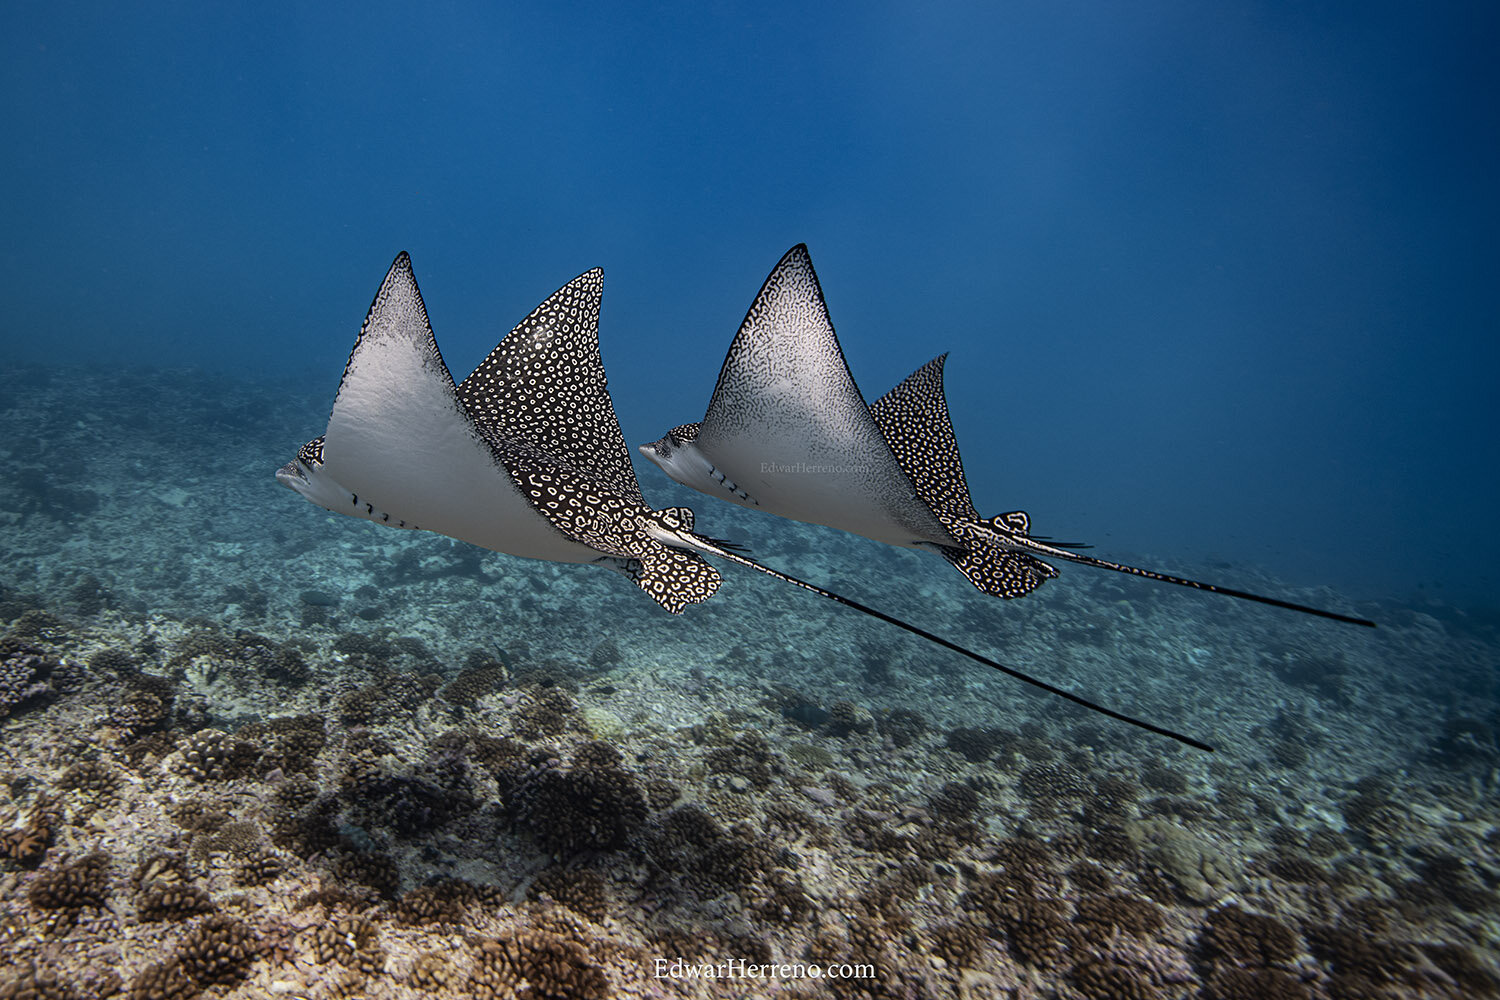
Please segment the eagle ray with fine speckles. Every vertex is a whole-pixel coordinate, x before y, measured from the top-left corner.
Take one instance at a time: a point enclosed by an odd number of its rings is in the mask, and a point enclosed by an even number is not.
[[[638,449],[674,480],[714,497],[796,520],[837,528],[893,545],[938,551],[980,591],[1006,599],[1022,597],[1059,573],[1043,556],[1253,601],[1352,624],[1374,626],[1369,620],[1084,555],[1069,546],[1030,535],[1030,517],[1022,510],[982,519],[973,505],[943,391],[944,354],[929,362],[868,407],[848,368],[805,244],[788,251],[765,281],[732,342],[703,422],[675,426],[662,438]]]
[[[463,383],[455,384],[434,338],[408,255],[402,252],[391,266],[373,302],[345,367],[326,430],[276,472],[277,480],[325,509],[400,528],[425,529],[503,553],[557,562],[594,564],[620,571],[673,614],[714,595],[722,579],[703,555],[727,559],[859,611],[1102,714],[1205,750],[1213,749],[1198,740],[1112,710],[1027,675],[899,619],[751,560],[726,543],[695,533],[693,512],[687,508],[653,509],[644,501],[610,397],[597,339],[603,272],[594,268],[562,287],[514,328]]]

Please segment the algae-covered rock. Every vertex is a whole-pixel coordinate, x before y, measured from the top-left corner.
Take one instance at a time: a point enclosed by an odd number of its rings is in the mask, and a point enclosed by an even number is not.
[[[1142,819],[1126,823],[1126,833],[1137,848],[1171,877],[1187,897],[1198,903],[1212,902],[1225,893],[1240,873],[1236,863],[1210,842],[1174,823],[1163,819]]]
[[[596,706],[585,706],[580,709],[580,713],[590,732],[600,739],[607,740],[616,740],[625,736],[626,730],[624,722],[614,713],[604,708]]]

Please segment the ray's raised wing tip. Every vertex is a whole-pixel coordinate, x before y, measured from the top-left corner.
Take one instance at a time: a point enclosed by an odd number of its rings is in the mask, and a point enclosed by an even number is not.
[[[601,298],[604,273],[603,268],[596,266],[581,273],[566,284],[560,291],[585,294],[595,298]]]

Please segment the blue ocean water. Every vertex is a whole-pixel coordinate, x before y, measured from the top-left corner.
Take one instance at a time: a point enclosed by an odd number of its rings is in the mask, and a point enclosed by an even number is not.
[[[589,266],[607,269],[602,344],[626,436],[642,442],[702,412],[726,346],[762,277],[788,245],[809,243],[856,378],[872,399],[937,352],[953,351],[948,393],[980,508],[1031,510],[1044,533],[1088,540],[1111,551],[1242,561],[1369,598],[1433,595],[1464,604],[1496,604],[1495,546],[1481,527],[1497,502],[1493,360],[1497,142],[1491,13],[1474,5],[1233,5],[1162,3],[1119,9],[1041,4],[802,9],[791,6],[446,6],[421,12],[399,4],[277,12],[253,6],[19,5],[3,39],[5,284],[7,355],[42,364],[188,365],[269,375],[330,393],[372,290],[396,250],[411,250],[449,363],[462,375],[541,297]]]
[[[872,960],[876,984],[797,987],[796,997],[1040,996],[1293,997],[1500,995],[1500,815],[1500,582],[1489,524],[1500,501],[1496,395],[1497,13],[1478,4],[938,4],[914,5],[196,5],[16,4],[0,41],[5,323],[0,324],[0,728],[12,776],[0,804],[1,966],[36,978],[51,967],[86,995],[109,995],[106,966],[142,998],[195,960],[198,937],[256,940],[217,980],[242,995],[500,996],[511,973],[563,954],[582,973],[556,995],[758,996],[651,975],[655,959]],[[360,321],[394,254],[409,250],[443,356],[460,380],[544,296],[589,267],[606,270],[600,338],[616,412],[632,446],[702,416],[730,341],[768,270],[795,243],[808,243],[851,370],[869,400],[945,351],[948,401],[979,513],[1028,510],[1034,530],[1110,558],[1378,620],[1373,632],[1076,566],[1012,603],[980,596],[939,558],[717,504],[636,463],[647,500],[694,507],[701,531],[748,544],[756,557],[1118,709],[1214,743],[1212,758],[1071,707],[803,592],[731,567],[715,599],[673,618],[613,573],[531,562],[327,514],[277,485],[271,473],[321,430]],[[171,869],[208,901],[164,906],[145,872]]]

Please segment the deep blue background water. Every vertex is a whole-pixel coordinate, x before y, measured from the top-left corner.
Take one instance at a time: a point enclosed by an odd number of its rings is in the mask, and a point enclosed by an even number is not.
[[[365,309],[394,253],[411,250],[442,349],[459,379],[539,300],[586,267],[607,268],[602,347],[622,421],[633,444],[702,414],[728,342],[764,275],[791,243],[808,241],[856,378],[872,399],[935,353],[952,350],[948,394],[980,511],[1028,508],[1039,533],[1095,541],[1103,553],[1259,563],[1300,584],[1331,583],[1359,596],[1435,595],[1462,604],[1500,604],[1493,519],[1500,506],[1497,437],[1497,32],[1496,7],[1480,4],[1207,4],[1183,3],[522,5],[8,4],[0,44],[4,356],[31,361],[203,366],[332,391]],[[288,425],[289,449],[321,429]]]

